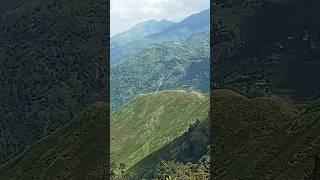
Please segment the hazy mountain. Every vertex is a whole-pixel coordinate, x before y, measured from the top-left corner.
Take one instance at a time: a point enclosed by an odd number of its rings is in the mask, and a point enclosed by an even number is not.
[[[193,14],[184,19],[178,23],[175,24],[169,27],[158,33],[155,33],[149,36],[153,37],[162,36],[165,34],[172,33],[170,32],[178,31],[182,29],[186,29],[190,31],[196,31],[206,27],[210,24],[210,9],[208,9],[195,14]]]
[[[125,59],[132,54],[136,53],[138,51],[142,48],[144,48],[150,45],[165,42],[176,41],[180,41],[182,42],[187,40],[193,33],[197,33],[207,31],[209,31],[210,21],[209,9],[204,11],[190,16],[181,21],[182,22],[174,23],[165,21],[161,21],[157,22],[151,21],[154,24],[165,24],[166,26],[161,25],[160,28],[155,28],[162,31],[155,32],[149,34],[147,33],[141,33],[142,29],[144,29],[143,32],[147,31],[151,33],[151,30],[146,30],[147,28],[141,28],[146,23],[139,24],[137,28],[140,35],[133,30],[126,31],[122,34],[129,34],[129,37],[140,37],[128,43],[124,44],[117,43],[116,38],[111,38],[111,64],[115,64]],[[150,24],[149,20],[146,24]]]
[[[105,46],[107,42],[105,37],[108,29],[107,16],[107,2],[103,0],[86,1],[58,0],[31,0],[0,17],[0,93],[1,97],[0,106],[0,163],[7,161],[23,151],[34,142],[47,135],[68,122],[85,105],[99,100],[103,101],[107,100],[106,87],[107,80],[106,51]]]
[[[176,23],[164,19],[159,21],[155,20],[151,20],[140,23],[134,26],[128,30],[122,33],[116,35],[111,38],[111,46],[119,45],[122,46],[126,44],[134,41],[147,36],[151,34],[157,33],[162,31]]]

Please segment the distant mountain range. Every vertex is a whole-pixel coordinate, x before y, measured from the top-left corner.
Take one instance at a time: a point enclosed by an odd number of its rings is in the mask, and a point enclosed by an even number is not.
[[[176,23],[164,19],[159,21],[155,20],[151,20],[143,22],[138,24],[126,31],[122,33],[116,35],[111,38],[111,45],[112,47],[117,46],[125,46],[125,45],[133,42],[134,41],[156,33],[161,32]]]
[[[150,20],[139,24],[133,27],[127,31],[123,33],[117,35],[111,38],[111,51],[110,60],[111,64],[115,64],[125,59],[133,53],[146,46],[152,44],[164,42],[175,41],[184,41],[189,38],[191,34],[198,32],[205,31],[209,31],[210,21],[210,10],[206,10],[199,13],[191,15],[180,22],[176,23],[165,20],[156,21],[154,20]]]
[[[204,11],[190,16],[182,21],[171,26],[158,33],[151,34],[127,44],[120,49],[127,53],[126,58],[111,66],[111,82],[110,95],[112,108],[115,109],[130,101],[133,97],[141,93],[158,92],[156,91],[180,89],[191,91],[199,91],[205,93],[209,91],[210,63],[210,19],[209,10]],[[138,25],[128,31],[121,34],[112,41],[113,43],[125,35],[133,33],[137,29],[141,29],[140,26],[149,27],[145,24],[155,23],[155,21],[149,21]],[[112,55],[113,49],[111,49],[111,60],[115,57]]]

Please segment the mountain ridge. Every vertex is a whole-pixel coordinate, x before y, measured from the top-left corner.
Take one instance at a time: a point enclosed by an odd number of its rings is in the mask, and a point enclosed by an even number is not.
[[[183,20],[177,23],[174,23],[158,32],[152,33],[140,38],[136,39],[122,46],[117,43],[111,44],[111,64],[115,64],[122,61],[122,60],[127,58],[131,54],[135,53],[142,48],[146,47],[146,46],[159,43],[163,43],[173,41],[184,41],[194,33],[197,33],[197,31],[201,31],[201,27],[207,31],[209,31],[209,28],[205,28],[205,26],[209,26],[210,22],[210,15],[208,14],[209,10],[206,10],[199,13],[192,15],[191,21],[189,15]],[[171,30],[167,29],[171,27],[173,28]],[[115,42],[112,37],[111,41]]]

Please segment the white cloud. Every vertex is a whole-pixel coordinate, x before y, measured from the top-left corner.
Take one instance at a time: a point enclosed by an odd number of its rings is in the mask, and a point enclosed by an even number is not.
[[[111,0],[111,10],[110,14],[111,18],[111,35],[122,32],[126,30],[136,24],[148,20],[153,19],[158,20],[163,19],[167,19],[173,21],[180,21],[185,17],[191,14],[199,12],[210,7],[210,0]]]

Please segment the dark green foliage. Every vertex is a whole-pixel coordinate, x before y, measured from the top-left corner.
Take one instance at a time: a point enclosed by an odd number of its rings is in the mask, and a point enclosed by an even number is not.
[[[0,106],[0,164],[16,156],[42,137],[50,134],[70,121],[80,110],[84,105],[106,100],[107,70],[106,60],[107,56],[105,47],[107,43],[106,38],[108,27],[107,18],[107,1],[101,0],[88,1],[84,0],[77,1],[67,0],[38,0],[22,1],[12,0],[13,8],[9,8],[0,18]],[[1,0],[1,9],[3,4]]]
[[[314,160],[314,166],[312,174],[310,176],[310,180],[316,180],[320,179],[320,159],[318,155],[315,155]]]
[[[210,159],[206,156],[205,156],[197,163],[199,164],[194,164],[188,163],[184,164],[179,162],[174,162],[161,160],[155,171],[155,173],[152,179],[155,180],[165,180],[163,179],[174,180],[209,180],[210,176],[209,172],[209,168],[208,164],[210,163]]]
[[[172,90],[181,89],[189,91],[194,91],[209,92],[209,80],[210,74],[209,67],[209,46],[205,46],[205,44],[198,44],[198,47],[207,50],[207,53],[203,53],[178,42],[171,42],[151,46],[141,50],[138,53],[134,54],[127,59],[115,65],[111,66],[111,87],[110,91],[112,107],[116,109],[130,101],[134,97],[139,94],[159,91],[164,90]],[[206,44],[210,44],[208,40]]]
[[[215,3],[214,19],[213,46],[213,78],[215,89],[227,88],[235,90],[249,97],[261,97],[254,99],[249,99],[229,91],[217,91],[211,100],[213,109],[212,126],[213,144],[212,148],[214,167],[212,171],[216,179],[307,179],[311,177],[312,172],[317,173],[313,157],[319,152],[319,119],[320,115],[319,102],[309,103],[319,96],[319,47],[320,23],[318,10],[320,6],[319,1],[313,0],[308,1],[290,0],[250,1],[220,0]],[[294,106],[280,98],[276,98],[270,94],[277,94],[289,100]]]
[[[269,94],[287,95],[296,100],[303,101],[308,101],[319,95],[319,62],[318,60],[320,56],[319,49],[320,21],[318,10],[320,6],[319,1],[313,0],[308,1],[290,0],[283,1],[280,0],[267,3],[260,1],[250,8],[235,5],[235,1],[224,1],[220,4],[216,5],[215,15],[216,19],[213,39],[218,40],[213,43],[214,55],[213,81],[215,82],[215,88],[226,88],[235,90],[250,97],[258,97],[262,95]],[[224,7],[223,4],[230,4]]]
[[[108,132],[109,130],[107,125],[109,117],[109,107],[104,103],[96,103],[85,108],[78,114],[68,124],[51,135],[37,142],[21,155],[0,167],[0,180],[18,180],[45,179],[49,180],[66,179],[74,180],[85,179],[98,179],[105,180],[107,179],[109,166],[108,161]]]
[[[211,101],[214,108],[211,124],[213,141],[212,150],[212,158],[214,165],[212,171],[216,179],[301,179],[310,177],[314,167],[314,155],[320,151],[319,143],[320,129],[319,119],[320,117],[319,104],[315,103],[306,109],[300,112],[294,107],[280,98],[270,97],[266,97],[254,99],[249,99],[233,92],[224,90],[213,92]]]
[[[127,166],[123,163],[120,163],[119,167],[119,171],[120,169],[122,176],[124,174],[126,167]]]

